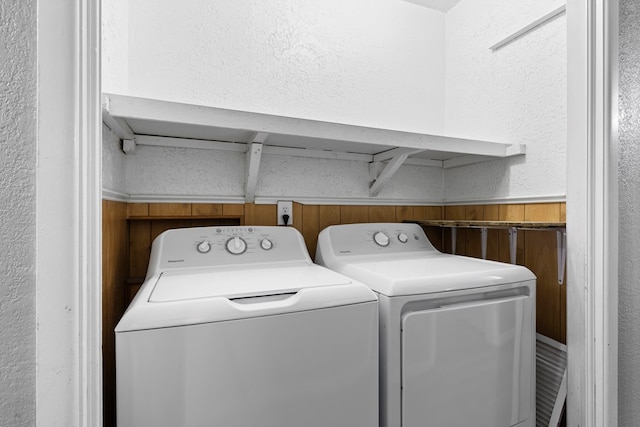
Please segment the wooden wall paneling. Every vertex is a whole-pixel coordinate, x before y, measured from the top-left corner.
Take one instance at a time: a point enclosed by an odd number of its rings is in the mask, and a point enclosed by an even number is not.
[[[129,228],[129,250],[130,254],[129,271],[129,278],[138,280],[141,283],[146,274],[150,253],[152,240],[151,239],[151,221],[147,220],[130,221]]]
[[[395,209],[395,222],[402,222],[406,220],[414,220],[414,207],[412,206],[396,206]]]
[[[527,231],[524,265],[532,271],[537,277],[537,287],[536,292],[537,296],[536,305],[537,332],[547,336],[558,341],[562,341],[561,324],[561,287],[557,281],[556,234],[548,231]]]
[[[293,227],[303,234],[304,218],[304,209],[302,204],[293,201],[292,206],[292,213],[294,221],[293,222]],[[276,206],[276,213],[277,211],[277,204]]]
[[[303,211],[302,216],[302,233],[304,238],[310,255],[312,259],[315,259],[315,255],[318,237],[320,231],[319,222],[319,206],[315,205],[303,205],[302,208]]]
[[[484,206],[482,205],[469,205],[465,206],[465,216],[464,218],[468,220],[484,220]]]
[[[560,203],[560,222],[566,222],[566,203],[562,202],[564,203]]]
[[[487,229],[487,242],[486,255],[486,259],[491,260],[498,260],[499,256],[499,229]]]
[[[482,258],[481,230],[476,228],[475,228],[465,230],[466,232],[465,252],[463,255],[469,256],[477,258]]]
[[[500,219],[500,212],[499,214],[500,206],[498,205],[485,205],[483,208],[483,219],[489,221],[499,221]]]
[[[318,205],[318,226],[320,231],[329,226],[333,225],[337,225],[341,224],[341,210],[340,206],[336,205]]]
[[[108,426],[115,425],[115,339],[114,328],[127,307],[126,281],[128,273],[128,227],[126,218],[128,214],[126,203],[102,200],[102,337],[103,371],[103,425]]]
[[[370,206],[368,216],[369,214],[369,222],[374,223],[392,223],[396,221],[396,214],[394,206]]]
[[[149,203],[149,216],[154,217],[191,217],[192,207],[190,203]]]
[[[204,216],[223,216],[223,205],[221,204],[196,203],[191,204],[191,217]]]
[[[451,205],[453,206],[445,206],[444,211],[444,220],[462,220],[466,219],[466,206],[457,206]]]
[[[427,206],[426,208],[428,219],[440,219],[444,218],[444,207],[442,206]]]
[[[444,207],[440,206],[413,206],[413,220],[434,220],[443,219],[443,215]],[[438,227],[423,227],[428,238],[437,250],[445,252],[444,242],[446,238],[450,241],[449,229]]]
[[[244,205],[244,225],[254,225],[273,226],[277,225],[277,205],[273,204],[258,204],[248,203]]]
[[[365,223],[369,222],[369,206],[347,206],[345,205],[340,207],[340,212],[341,224],[361,223]]]
[[[500,238],[500,234],[499,230],[495,229],[488,229],[487,246],[487,259],[492,260],[499,260],[500,254],[499,246]],[[487,221],[499,221],[499,205],[484,205],[483,210],[483,219]]]
[[[518,221],[522,222],[525,218],[524,209],[525,209],[524,204],[504,204],[499,206],[499,221]]]
[[[524,207],[524,221],[535,221],[558,222],[560,221],[560,203],[535,203],[533,204],[526,204]]]
[[[480,229],[465,229],[466,239],[464,246],[465,252],[461,254],[478,258],[482,258],[482,250],[481,233]],[[484,220],[484,206],[480,205],[468,205],[464,207],[465,211],[465,215],[464,219],[471,220]]]
[[[462,228],[458,228],[456,232],[456,255],[462,255],[467,256],[468,253],[467,248],[469,241],[469,237],[471,234],[469,229]],[[448,236],[449,244],[451,244],[451,230],[449,230]]]
[[[414,220],[435,220],[444,219],[444,206],[414,206],[413,210],[414,212]]]
[[[443,237],[448,230],[441,227],[423,227],[424,230],[427,237],[434,247],[439,251],[444,252],[443,241]]]
[[[127,203],[128,218],[135,217],[145,217],[149,216],[149,203]]]
[[[243,217],[245,214],[245,204],[222,204],[222,215],[226,217]]]

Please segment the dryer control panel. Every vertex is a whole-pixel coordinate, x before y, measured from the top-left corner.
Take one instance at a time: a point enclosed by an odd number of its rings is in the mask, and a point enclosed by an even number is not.
[[[368,224],[354,224],[331,226],[320,233],[317,253],[331,250],[335,256],[390,254],[396,253],[437,251],[430,242],[421,227],[417,224],[403,223],[372,223]]]
[[[234,266],[252,264],[296,261],[311,263],[307,248],[301,235],[296,229],[289,227],[253,226],[214,226],[212,227],[199,227],[167,230],[156,238],[153,243],[148,273],[153,271],[181,268]]]

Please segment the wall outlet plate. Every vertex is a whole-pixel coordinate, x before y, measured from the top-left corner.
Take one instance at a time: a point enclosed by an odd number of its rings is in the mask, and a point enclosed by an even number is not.
[[[288,222],[285,224],[290,227],[293,223],[292,201],[277,201],[277,225],[285,225],[284,216],[285,215],[289,215]]]

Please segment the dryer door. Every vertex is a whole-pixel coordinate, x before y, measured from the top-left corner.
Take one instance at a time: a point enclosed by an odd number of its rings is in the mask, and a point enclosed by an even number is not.
[[[531,297],[520,295],[506,298],[474,301],[461,304],[445,305],[430,310],[408,312],[402,318],[402,426],[469,426],[504,427],[513,426],[528,418],[531,411],[534,350]]]

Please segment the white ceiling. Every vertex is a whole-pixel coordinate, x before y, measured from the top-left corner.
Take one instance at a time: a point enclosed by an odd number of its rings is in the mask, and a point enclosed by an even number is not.
[[[458,3],[461,0],[404,0],[406,1],[426,7],[438,10],[444,12],[446,12]]]

